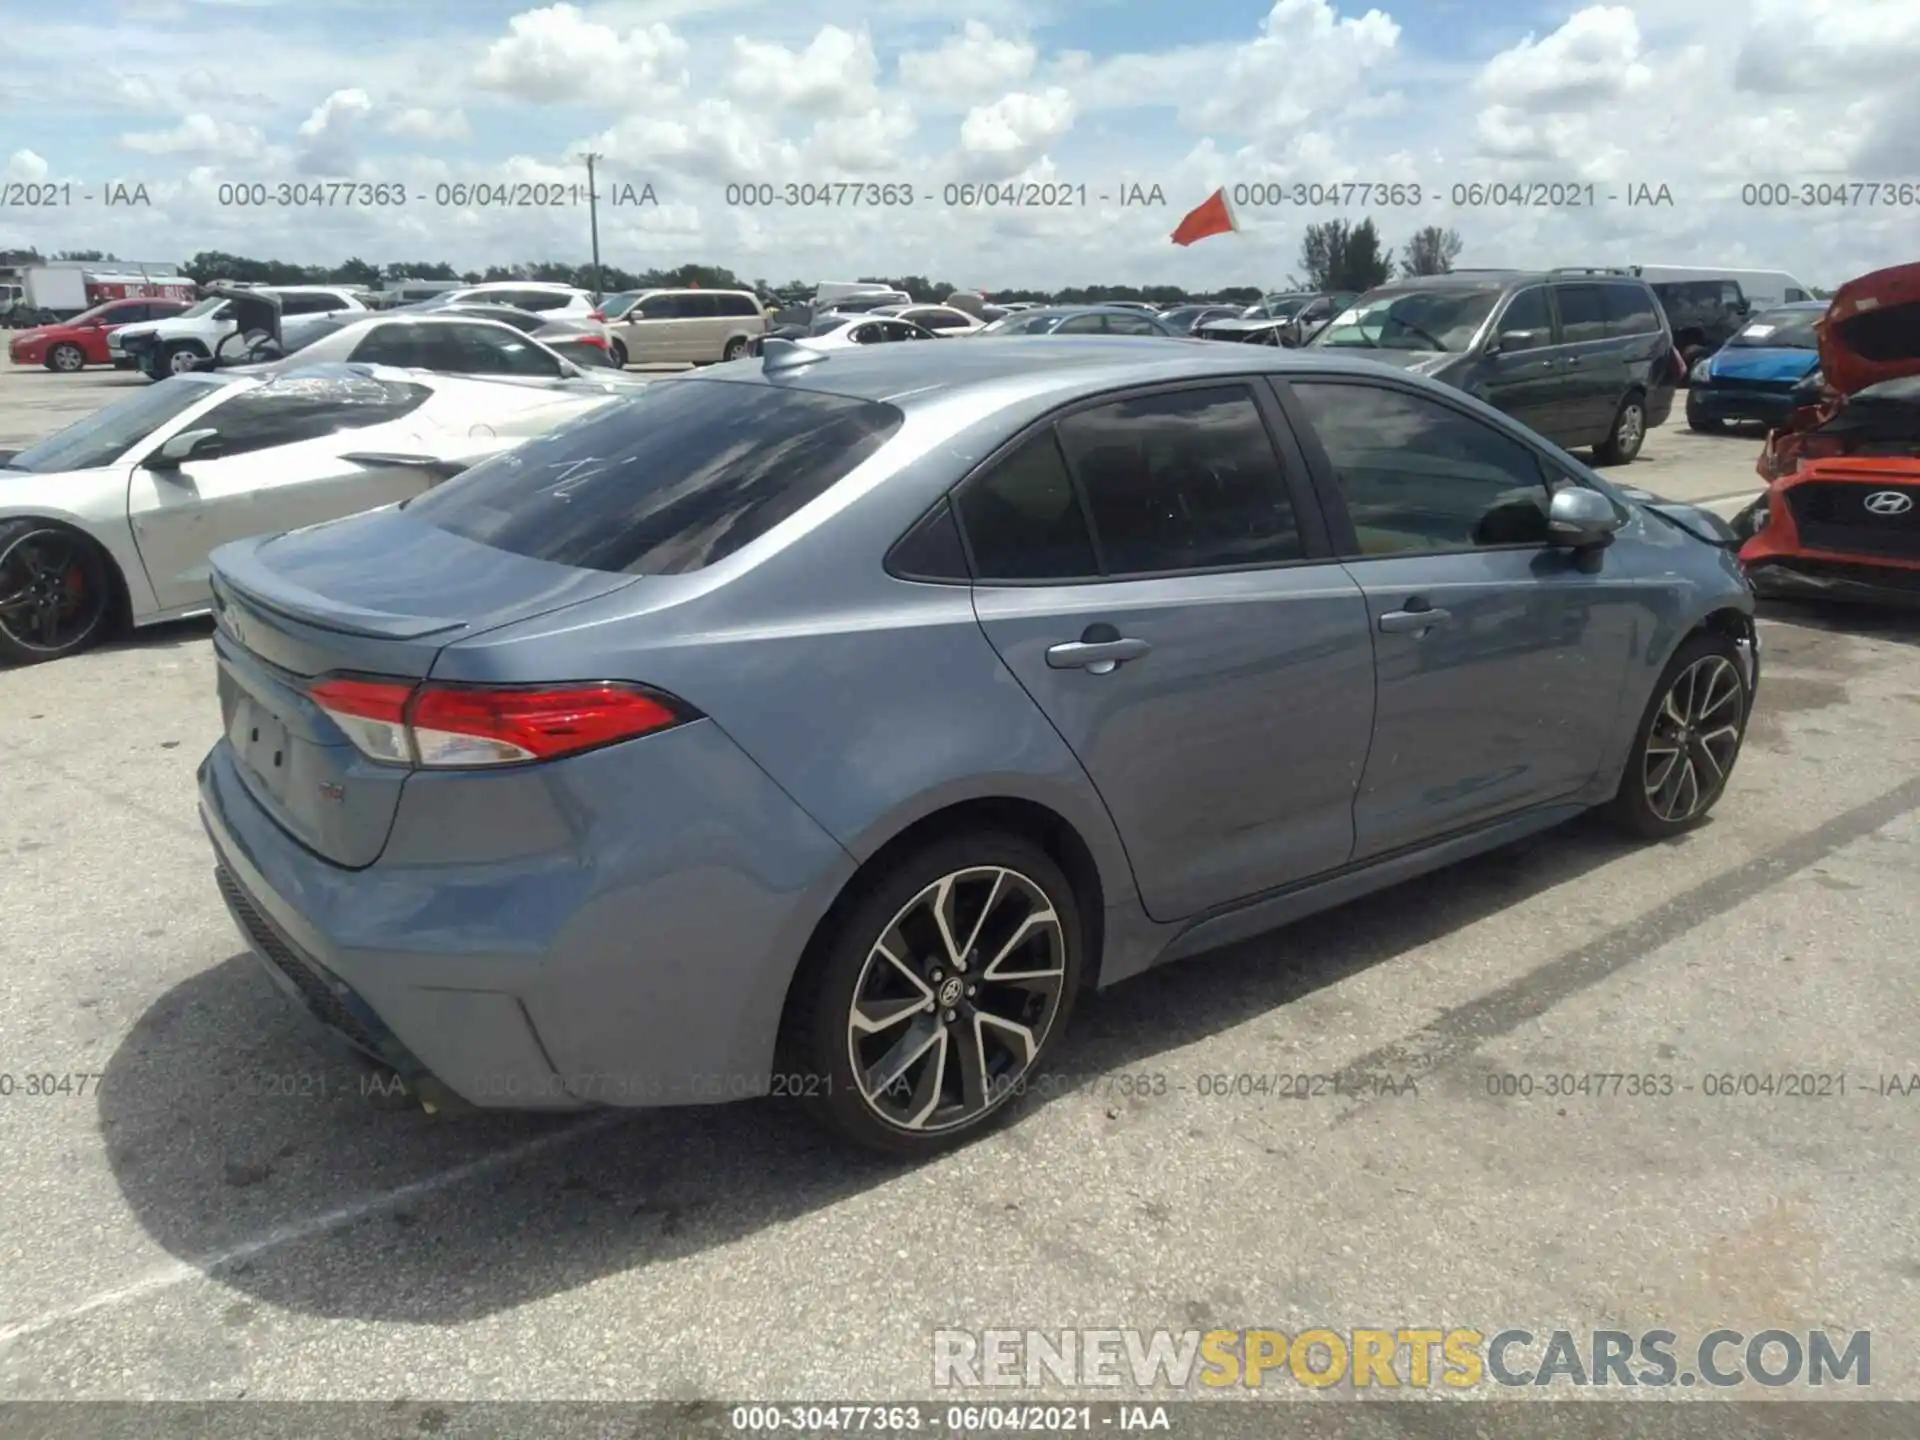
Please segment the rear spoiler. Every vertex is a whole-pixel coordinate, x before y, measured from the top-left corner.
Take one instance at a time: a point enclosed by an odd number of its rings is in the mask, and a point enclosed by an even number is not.
[[[355,452],[340,456],[344,461],[369,467],[390,468],[403,467],[423,470],[441,480],[453,478],[476,463],[476,458],[447,459],[424,455],[394,452]]]
[[[257,548],[277,537],[268,536],[226,544],[214,551],[211,584],[216,612],[224,612],[234,598],[265,612],[321,630],[393,640],[413,640],[439,633],[467,630],[468,622],[448,618],[402,615],[348,606],[295,586],[258,561]]]

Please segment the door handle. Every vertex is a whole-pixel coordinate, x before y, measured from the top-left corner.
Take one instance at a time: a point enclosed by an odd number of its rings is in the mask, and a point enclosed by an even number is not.
[[[1108,674],[1121,663],[1142,658],[1151,651],[1149,642],[1135,638],[1117,638],[1112,640],[1067,642],[1052,646],[1045,652],[1048,666],[1057,669],[1085,669],[1094,674]]]
[[[1429,629],[1450,623],[1452,618],[1449,611],[1432,607],[1417,598],[1408,601],[1403,609],[1382,613],[1378,620],[1378,628],[1384,633],[1406,633],[1423,634]]]

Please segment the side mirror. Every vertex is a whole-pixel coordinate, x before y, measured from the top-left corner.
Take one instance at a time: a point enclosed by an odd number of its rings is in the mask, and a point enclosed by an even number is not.
[[[176,470],[189,461],[216,458],[224,451],[224,441],[217,429],[206,428],[186,431],[169,439],[145,463],[145,469],[167,471]]]
[[[1541,343],[1539,332],[1534,330],[1507,330],[1499,333],[1492,344],[1487,347],[1486,354],[1493,354],[1519,352],[1535,348]]]
[[[1610,545],[1622,521],[1612,502],[1599,492],[1568,485],[1551,496],[1548,520],[1549,545],[1572,549],[1593,549]]]

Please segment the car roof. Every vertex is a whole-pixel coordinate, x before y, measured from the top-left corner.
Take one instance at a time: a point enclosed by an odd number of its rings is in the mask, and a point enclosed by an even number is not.
[[[1377,362],[1332,355],[1323,350],[1302,355],[1291,350],[1176,338],[1157,339],[1149,346],[1139,337],[977,336],[962,345],[894,345],[831,351],[827,358],[771,373],[752,361],[722,367],[676,383],[700,383],[704,379],[742,383],[764,383],[910,406],[946,400],[969,391],[1040,395],[1062,391],[1090,393],[1127,386],[1205,377],[1291,372],[1336,373],[1379,376],[1387,369]]]

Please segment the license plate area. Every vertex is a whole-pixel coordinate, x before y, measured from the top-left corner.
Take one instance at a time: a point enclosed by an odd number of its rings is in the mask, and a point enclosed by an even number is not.
[[[236,687],[228,729],[228,740],[241,766],[277,800],[286,800],[294,760],[294,740],[285,724],[244,689]]]

